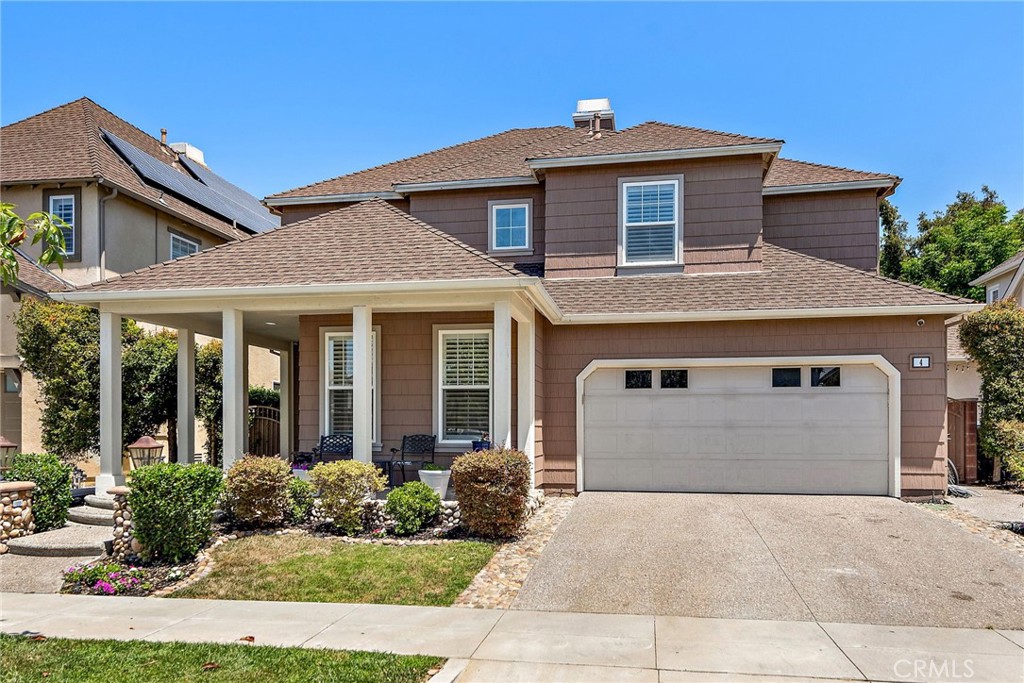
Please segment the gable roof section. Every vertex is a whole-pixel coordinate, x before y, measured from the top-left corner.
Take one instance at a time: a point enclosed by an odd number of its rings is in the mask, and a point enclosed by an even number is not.
[[[772,163],[764,182],[764,194],[782,194],[790,192],[801,192],[814,191],[815,187],[820,190],[833,190],[866,188],[895,188],[902,180],[896,175],[861,171],[840,167],[782,158],[777,158]]]
[[[43,295],[51,292],[72,290],[73,286],[32,259],[20,249],[15,248],[14,252],[18,267],[18,278],[14,288],[23,291],[29,291],[36,294]]]
[[[493,259],[377,198],[281,227],[240,242],[225,243],[194,255],[156,265],[79,288],[78,292],[129,292],[330,285],[354,283],[385,283],[518,278],[525,276],[513,267]]]
[[[0,131],[0,182],[6,184],[101,179],[128,195],[186,221],[229,239],[242,239],[248,234],[230,223],[159,189],[145,184],[126,162],[103,140],[101,128],[111,132],[153,158],[181,173],[187,172],[177,160],[177,156],[168,150],[156,139],[85,97],[3,127]]]
[[[532,162],[580,159],[588,157],[602,157],[608,155],[626,155],[687,150],[706,150],[757,145],[782,145],[782,139],[753,137],[653,121],[649,121],[639,125],[616,131],[601,131],[600,135],[588,136],[569,145],[531,157]]]
[[[1024,263],[1024,249],[1005,261],[999,264],[980,276],[968,283],[972,286],[977,286],[986,284],[990,281],[1017,269]]]
[[[897,281],[765,243],[763,250],[763,270],[737,273],[707,274],[681,274],[544,280],[544,287],[563,313],[570,318],[609,314],[646,316],[657,315],[729,313],[755,313],[759,311],[783,311],[842,310],[901,307],[962,307],[973,302]]]
[[[515,160],[525,163],[525,154],[520,151],[524,147],[537,145],[548,139],[557,140],[551,145],[564,144],[564,138],[575,133],[575,129],[571,129],[564,126],[515,129],[429,152],[268,196],[267,203],[274,204],[273,200],[303,197],[329,197],[339,195],[386,194],[394,191],[394,185],[442,175],[445,170],[452,171],[460,166],[499,156],[518,173],[522,170],[516,166]]]

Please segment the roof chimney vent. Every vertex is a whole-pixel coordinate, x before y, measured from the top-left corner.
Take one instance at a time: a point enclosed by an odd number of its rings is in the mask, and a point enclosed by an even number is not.
[[[161,140],[161,144],[166,145],[167,145],[167,129],[165,128],[161,128],[160,131],[161,135],[160,140]]]
[[[572,116],[575,128],[589,128],[594,132],[595,125],[599,125],[601,130],[615,130],[615,116],[608,98],[600,98],[596,99],[582,99],[577,102],[576,112]]]
[[[204,158],[204,153],[198,148],[188,143],[182,142],[177,142],[175,143],[171,143],[170,147],[177,153],[202,165],[206,166]]]

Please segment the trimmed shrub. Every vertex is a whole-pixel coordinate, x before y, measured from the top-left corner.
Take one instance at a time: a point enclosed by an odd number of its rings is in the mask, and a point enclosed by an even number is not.
[[[315,488],[319,489],[323,515],[332,519],[335,527],[347,534],[354,534],[361,530],[363,501],[371,494],[381,491],[386,486],[387,480],[373,464],[352,460],[342,460],[328,463],[320,463],[310,470],[310,478]]]
[[[287,490],[289,502],[288,521],[294,524],[300,524],[308,520],[313,509],[315,489],[309,482],[293,476],[289,479]]]
[[[385,509],[386,513],[394,520],[394,531],[400,535],[410,535],[419,531],[438,515],[441,509],[441,497],[425,483],[418,481],[410,481],[393,490],[388,494]]]
[[[1009,475],[1017,481],[1024,481],[1024,421],[1002,421],[994,424],[990,438],[990,444],[995,455],[1001,456],[1003,466]]]
[[[500,448],[464,454],[456,458],[452,466],[452,476],[461,512],[462,523],[473,533],[486,538],[505,538],[515,535],[520,529],[526,517],[530,483],[530,463],[527,455],[517,450]]]
[[[227,505],[232,516],[241,524],[262,527],[279,525],[284,522],[290,506],[288,494],[289,481],[293,478],[289,464],[279,458],[273,457],[247,456],[235,462],[228,472],[225,479],[225,489]]]
[[[71,481],[72,467],[62,462],[58,456],[48,453],[39,454],[24,453],[15,455],[11,468],[5,476],[8,481],[31,481],[37,485],[32,494],[32,507],[36,533],[63,527],[67,522],[68,511],[72,501],[71,490]]]
[[[248,387],[248,406],[263,406],[279,408],[280,404],[280,392],[271,388],[253,385]]]
[[[222,472],[218,468],[203,464],[182,465],[175,463],[161,463],[140,468],[132,472],[128,502],[132,511],[135,537],[143,547],[143,554],[146,559],[165,561],[174,564],[190,561],[211,537],[213,512],[224,487]]]

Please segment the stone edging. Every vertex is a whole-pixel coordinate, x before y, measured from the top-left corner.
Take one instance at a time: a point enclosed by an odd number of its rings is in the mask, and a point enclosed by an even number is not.
[[[27,481],[5,481],[0,483],[0,556],[8,551],[7,540],[27,536],[33,534],[35,529],[34,516],[32,510],[32,493],[36,486],[35,482]]]

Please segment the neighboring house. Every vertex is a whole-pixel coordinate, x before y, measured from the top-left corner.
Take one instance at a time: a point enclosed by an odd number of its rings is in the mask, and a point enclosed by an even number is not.
[[[981,380],[976,364],[961,346],[959,339],[959,325],[963,316],[957,316],[947,321],[948,342],[947,395],[949,402],[949,423],[950,457],[956,466],[962,479],[970,483],[977,480],[977,423],[979,416],[978,404],[981,397]],[[969,283],[972,286],[985,286],[985,303],[1013,299],[1024,307],[1024,250]]]
[[[0,197],[24,217],[43,210],[61,217],[69,226],[65,233],[67,251],[62,269],[52,265],[47,271],[35,264],[41,245],[27,245],[19,256],[20,280],[16,287],[3,287],[0,321],[0,360],[5,378],[0,432],[27,452],[42,450],[37,385],[17,357],[16,334],[10,319],[22,295],[43,296],[66,283],[82,285],[231,242],[277,227],[280,220],[255,198],[211,172],[198,148],[183,143],[168,145],[124,121],[87,98],[83,98],[0,128]],[[266,351],[254,349],[250,362],[253,384],[268,385],[277,380],[278,361]]]
[[[617,131],[608,101],[581,101],[571,126],[517,129],[274,195],[264,201],[282,212],[284,227],[183,260],[131,273],[55,296],[99,307],[106,341],[103,376],[116,377],[114,349],[122,314],[223,338],[225,462],[234,461],[244,450],[244,339],[258,336],[281,351],[283,404],[294,419],[282,423],[281,452],[311,449],[323,433],[350,432],[357,459],[386,458],[405,433],[437,434],[439,458],[446,463],[486,433],[496,443],[519,447],[533,460],[536,484],[550,490],[723,491],[919,495],[945,490],[946,318],[978,307],[975,303],[878,276],[878,201],[896,188],[899,178],[778,158],[784,141],[651,122]],[[101,489],[120,481],[116,382],[107,381],[102,406]],[[193,368],[181,363],[183,387]]]

